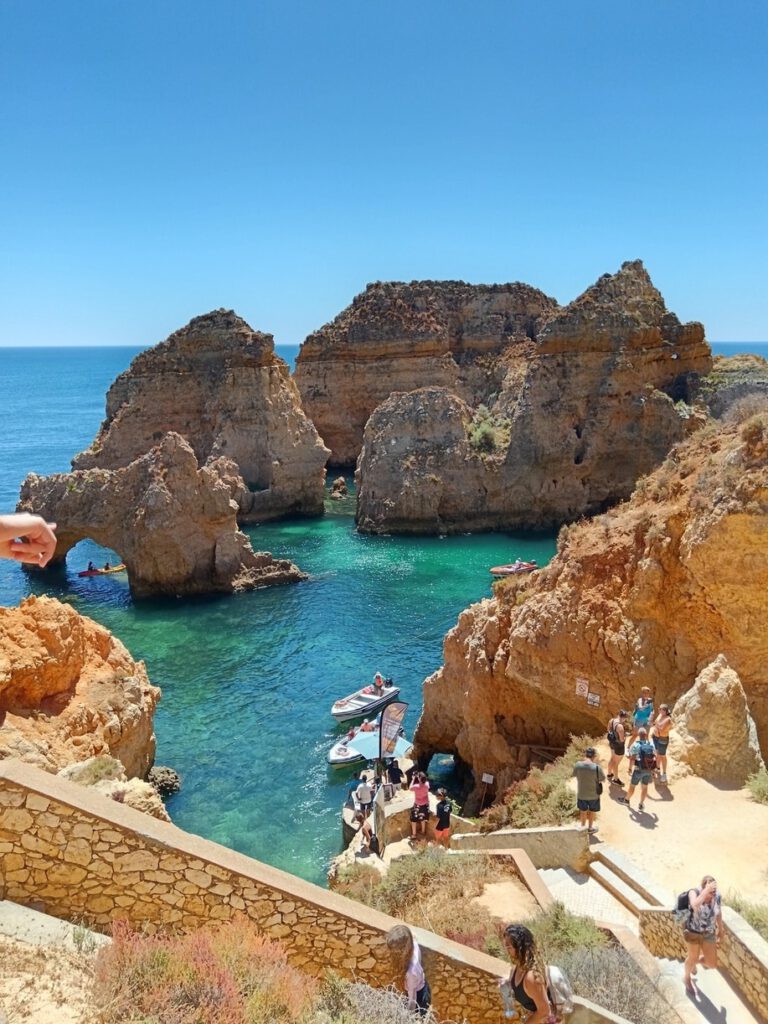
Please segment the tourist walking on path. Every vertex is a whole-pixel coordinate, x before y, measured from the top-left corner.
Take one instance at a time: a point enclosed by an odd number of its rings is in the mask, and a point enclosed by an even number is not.
[[[409,1010],[415,1011],[425,1017],[431,1004],[431,993],[421,960],[421,950],[410,929],[404,925],[397,925],[388,932],[386,938],[387,946],[400,983],[406,992]]]
[[[633,710],[632,731],[629,742],[631,746],[635,740],[641,728],[649,729],[654,707],[653,697],[650,688],[646,686],[641,688],[641,692]]]
[[[689,913],[684,925],[684,936],[688,951],[684,964],[684,979],[686,991],[691,995],[697,995],[693,977],[697,972],[697,966],[700,962],[704,968],[718,968],[718,947],[722,939],[723,927],[720,896],[715,879],[707,875],[702,879],[701,886],[688,892]]]
[[[580,826],[586,829],[591,835],[598,831],[595,825],[595,816],[600,810],[600,795],[602,791],[602,784],[606,778],[605,771],[595,762],[596,750],[592,747],[588,747],[585,751],[584,759],[577,762],[574,767],[572,775],[576,778],[577,792],[577,802],[580,818]]]
[[[657,765],[659,770],[658,781],[663,784],[667,785],[667,751],[670,732],[673,724],[668,704],[661,704],[653,722],[650,733],[656,755]]]
[[[653,745],[648,739],[647,729],[640,727],[637,740],[630,748],[628,756],[632,765],[631,783],[626,796],[619,797],[619,802],[629,805],[632,797],[637,786],[640,785],[640,800],[638,807],[639,811],[644,811],[644,804],[647,797],[647,788],[652,779],[653,771],[655,767],[655,753]]]
[[[417,772],[414,776],[409,788],[414,794],[414,804],[412,808],[410,818],[411,824],[412,840],[416,838],[418,824],[421,834],[426,836],[426,826],[429,816],[429,792],[430,786],[426,776],[423,772]]]
[[[435,839],[441,846],[450,847],[451,817],[452,805],[444,788],[439,788],[436,793],[439,798],[436,808],[437,821],[435,827]]]
[[[39,516],[26,513],[14,513],[0,516],[0,557],[11,559],[18,562],[45,567],[53,556],[57,542],[55,534],[56,524],[47,522]]]
[[[624,786],[623,782],[618,776],[620,763],[625,753],[625,745],[626,735],[625,724],[629,713],[621,708],[618,713],[608,724],[607,737],[611,751],[611,755],[608,767],[607,778],[613,785]]]
[[[502,980],[501,984],[507,983],[516,1002],[526,1015],[523,1019],[528,1024],[546,1024],[550,1019],[551,1010],[546,981],[546,968],[535,944],[534,938],[529,929],[521,925],[513,924],[506,927],[503,934],[504,944],[512,965],[508,980]]]

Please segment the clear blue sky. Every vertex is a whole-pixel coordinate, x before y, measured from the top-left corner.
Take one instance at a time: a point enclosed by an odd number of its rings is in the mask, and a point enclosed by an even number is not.
[[[566,302],[626,259],[642,258],[670,307],[683,319],[701,319],[710,339],[768,339],[768,88],[768,17],[764,0],[566,0],[43,0],[0,0],[0,344],[153,344],[200,312],[229,306],[282,343],[295,343],[338,313],[368,281],[455,278],[475,282],[526,281]]]

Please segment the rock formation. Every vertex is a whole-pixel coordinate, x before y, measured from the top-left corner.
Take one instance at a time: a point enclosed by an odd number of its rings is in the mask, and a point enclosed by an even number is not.
[[[53,773],[70,763],[106,753],[119,760],[128,776],[143,777],[153,762],[155,750],[153,715],[161,691],[150,684],[143,662],[134,662],[125,647],[106,629],[54,599],[29,597],[17,608],[0,608],[0,707],[6,716],[0,732],[0,757],[17,757]]]
[[[754,722],[749,712],[746,696],[740,680],[723,655],[720,655],[700,672],[693,686],[677,700],[672,713],[675,729],[670,746],[671,757],[689,765],[694,773],[714,781],[740,787],[744,785],[748,777],[764,767]]]
[[[735,405],[740,406],[742,419],[749,405],[753,411],[768,408],[768,360],[757,355],[742,354],[729,357],[717,356],[714,360],[711,372],[701,380],[696,392],[697,396],[704,401],[712,415],[719,418],[728,415],[730,409]],[[739,409],[735,409],[736,415],[739,416]]]
[[[424,683],[424,709],[415,734],[416,752],[423,759],[438,751],[457,754],[479,781],[481,772],[494,773],[499,790],[512,780],[516,763],[526,763],[525,745],[565,746],[570,734],[601,734],[618,707],[632,705],[642,685],[651,686],[658,702],[672,703],[690,689],[697,675],[722,653],[741,680],[763,755],[768,747],[768,483],[768,413],[738,424],[710,425],[676,446],[657,471],[640,481],[630,501],[590,521],[561,529],[557,555],[547,568],[528,576],[510,578],[494,586],[495,596],[465,610],[444,641],[444,665]],[[469,805],[480,796],[478,784]]]
[[[637,479],[652,470],[692,427],[701,423],[679,399],[689,397],[691,380],[711,367],[711,355],[700,323],[682,325],[666,308],[640,261],[624,264],[618,274],[605,276],[562,311],[542,302],[539,317],[531,317],[525,342],[510,338],[506,348],[484,349],[484,380],[476,367],[461,380],[453,355],[444,357],[453,369],[433,386],[389,396],[367,421],[357,472],[359,528],[371,532],[459,532],[476,529],[544,528],[600,511],[629,496]],[[305,382],[305,404],[315,410]]]
[[[114,382],[107,393],[106,418],[91,446],[73,459],[73,469],[119,469],[127,466],[150,450],[168,431],[179,433],[189,443],[200,465],[225,456],[240,480],[237,495],[240,522],[255,522],[287,514],[320,515],[323,511],[325,464],[328,452],[302,410],[300,398],[286,363],[274,354],[273,336],[254,331],[234,312],[221,309],[196,318],[160,344],[141,353]]]
[[[170,817],[157,790],[149,782],[136,778],[128,779],[121,763],[106,754],[67,766],[56,773],[68,780],[91,788],[105,796],[164,821],[171,822]]]
[[[557,302],[542,292],[524,284],[472,285],[455,281],[418,281],[409,283],[377,283],[369,285],[336,319],[305,339],[296,362],[295,375],[305,410],[331,450],[330,465],[353,466],[360,452],[365,424],[374,409],[393,392],[409,391],[424,385],[446,387],[472,405],[483,402],[488,394],[499,390],[507,369],[505,362],[527,352],[541,322],[558,310]]]
[[[267,552],[254,553],[246,536],[236,529],[238,508],[233,491],[240,477],[232,461],[219,457],[201,468],[190,445],[176,433],[168,433],[152,449],[121,469],[92,468],[44,477],[31,474],[23,484],[19,508],[40,514],[58,523],[56,553],[51,565],[61,562],[70,548],[86,537],[117,552],[126,565],[131,589],[135,596],[192,594],[219,591],[226,592],[295,581],[306,577],[288,560],[275,560]]]

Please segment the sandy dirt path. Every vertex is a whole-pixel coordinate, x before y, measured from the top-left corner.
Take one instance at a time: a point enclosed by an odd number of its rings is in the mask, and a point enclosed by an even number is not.
[[[605,785],[598,833],[592,843],[593,848],[604,842],[620,850],[650,877],[676,894],[686,887],[696,885],[705,873],[715,876],[724,895],[733,889],[751,900],[768,901],[768,806],[752,801],[747,790],[725,790],[693,775],[682,776],[679,766],[670,765],[668,786],[649,786],[644,812],[638,812],[639,790],[634,794],[632,810],[617,802],[618,787]],[[604,768],[608,765],[607,747],[598,751],[598,761]],[[620,776],[627,782],[626,762],[622,762]]]

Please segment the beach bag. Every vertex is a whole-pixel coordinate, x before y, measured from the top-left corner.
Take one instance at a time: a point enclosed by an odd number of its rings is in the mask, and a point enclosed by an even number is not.
[[[561,1021],[574,1012],[574,1006],[573,999],[574,995],[571,983],[561,968],[555,965],[547,965],[546,970],[547,992],[552,1012],[549,1019],[552,1023]]]

